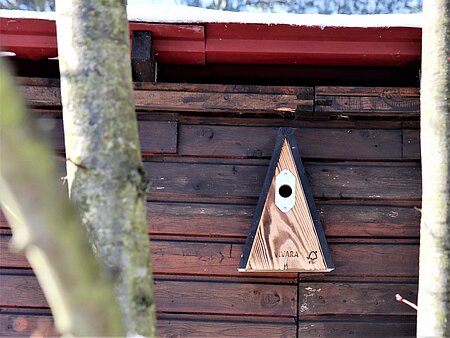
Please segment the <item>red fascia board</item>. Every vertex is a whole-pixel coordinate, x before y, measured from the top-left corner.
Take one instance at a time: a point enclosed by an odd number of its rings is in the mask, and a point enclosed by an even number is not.
[[[2,51],[14,52],[18,58],[40,59],[56,57],[57,53],[56,28],[54,21],[33,19],[16,19],[0,18],[0,45]]]
[[[162,63],[179,64],[193,64],[200,65],[205,63],[204,27],[199,25],[181,25],[159,24],[130,23],[130,32],[134,30],[147,30],[152,32],[155,52],[157,61]],[[18,58],[26,58],[34,60],[52,58],[57,56],[57,49],[56,26],[54,21],[38,19],[16,19],[0,18],[0,43],[2,51],[14,52]]]
[[[416,66],[420,63],[421,43],[421,29],[400,27],[384,28],[313,27],[282,25],[244,24],[161,24],[130,22],[130,30],[147,30],[152,32],[157,61],[169,64],[195,64],[200,65],[208,63],[263,64],[298,65],[383,66]],[[15,52],[18,58],[43,59],[57,56],[56,26],[54,21],[38,19],[16,19],[0,18],[0,40],[1,50]]]
[[[421,48],[421,29],[400,27],[384,28],[316,27],[281,25],[233,24],[221,24],[205,24],[206,40],[206,63],[268,64],[303,65],[376,66],[411,66],[420,64]]]

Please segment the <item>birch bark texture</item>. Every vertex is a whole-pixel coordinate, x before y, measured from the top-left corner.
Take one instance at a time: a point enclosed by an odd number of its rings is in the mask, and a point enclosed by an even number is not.
[[[449,109],[450,73],[449,69],[450,57],[450,32],[449,23],[450,2],[446,0],[428,0],[424,2],[424,18],[422,46],[421,112],[421,138],[423,203],[420,236],[420,254],[417,337],[450,337],[450,332],[450,160],[450,113]]]
[[[67,174],[71,199],[75,202],[95,253],[103,264],[106,274],[113,282],[128,336],[156,336],[155,308],[146,213],[146,194],[148,182],[142,164],[133,96],[128,25],[125,0],[62,0],[56,2],[57,14],[57,32],[67,164]]]
[[[103,277],[101,268],[94,256],[75,212],[62,185],[58,183],[53,154],[39,131],[38,124],[28,115],[3,62],[0,62],[0,141],[1,145],[0,158],[0,199],[3,210],[13,231],[13,247],[24,252],[37,277],[52,311],[57,329],[62,335],[78,337],[87,336],[122,336],[123,332],[120,309],[116,302],[112,285]]]

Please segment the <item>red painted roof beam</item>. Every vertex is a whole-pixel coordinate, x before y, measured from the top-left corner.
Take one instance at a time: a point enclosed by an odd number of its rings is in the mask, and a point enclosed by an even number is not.
[[[147,30],[152,32],[155,52],[157,61],[162,63],[177,64],[205,64],[204,27],[197,25],[180,25],[162,24],[130,23],[130,31],[135,30]],[[43,59],[57,57],[57,51],[56,26],[54,21],[38,19],[14,19],[0,18],[0,43],[2,51],[14,52],[18,58]]]
[[[241,24],[206,24],[205,28],[206,36],[206,63],[213,63],[270,64],[305,65],[376,66],[403,66],[416,65],[420,64],[421,48],[421,29],[397,27],[391,28],[309,27],[302,26]]]
[[[129,30],[148,30],[152,32],[157,61],[162,63],[173,64],[237,63],[244,64],[326,65],[355,66],[416,66],[420,64],[421,48],[421,29],[400,27],[384,28],[313,27],[282,25],[242,24],[225,24],[221,23],[200,25],[194,24],[189,25],[136,23],[131,22]],[[0,43],[3,51],[15,52],[18,57],[34,59],[50,58],[57,56],[55,21],[35,19],[14,19],[0,18]]]

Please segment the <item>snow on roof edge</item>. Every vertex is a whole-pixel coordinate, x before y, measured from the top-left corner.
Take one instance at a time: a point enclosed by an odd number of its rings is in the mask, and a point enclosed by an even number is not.
[[[358,27],[362,28],[377,27],[397,27],[422,28],[422,13],[414,14],[388,14],[366,15],[347,15],[337,14],[333,15],[313,14],[266,13],[246,12],[230,12],[183,6],[139,5],[130,5],[126,7],[129,21],[156,23],[177,23],[181,24],[194,23],[233,23],[256,24],[265,24],[272,25],[283,24],[301,26],[340,27]],[[29,18],[49,20],[55,20],[57,15],[55,12],[40,12],[13,10],[0,10],[0,17],[5,18]]]

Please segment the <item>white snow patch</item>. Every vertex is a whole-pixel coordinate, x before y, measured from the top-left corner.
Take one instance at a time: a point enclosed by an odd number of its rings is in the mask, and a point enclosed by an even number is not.
[[[15,56],[16,54],[17,53],[6,51],[0,51],[0,57]]]
[[[388,14],[366,15],[350,15],[336,14],[332,15],[310,14],[268,13],[244,12],[233,12],[213,10],[194,7],[182,6],[140,5],[127,5],[128,19],[131,21],[157,23],[245,23],[274,25],[279,24],[285,24],[299,26],[344,27],[409,27],[418,28],[422,27],[422,14]],[[40,12],[13,10],[0,10],[0,17],[13,19],[30,18],[49,20],[55,20],[58,15],[54,12]]]
[[[320,292],[321,290],[321,288],[317,288],[317,289],[310,287],[306,287],[305,290],[315,292]]]

